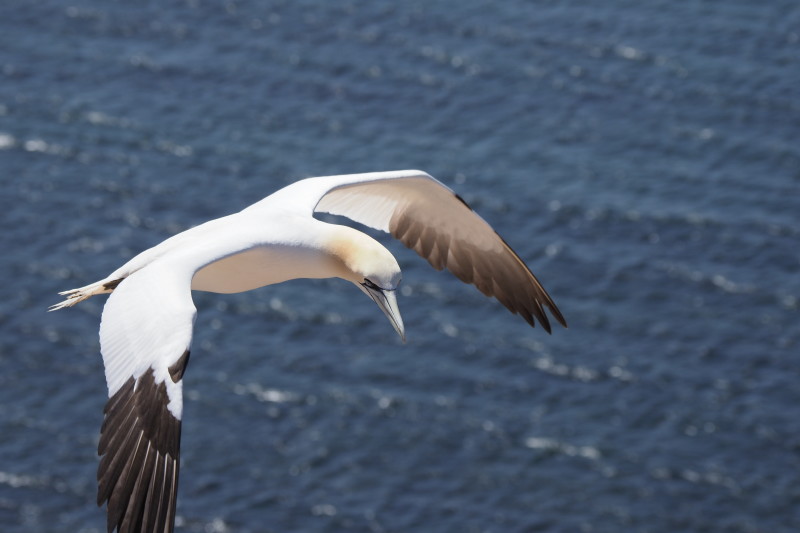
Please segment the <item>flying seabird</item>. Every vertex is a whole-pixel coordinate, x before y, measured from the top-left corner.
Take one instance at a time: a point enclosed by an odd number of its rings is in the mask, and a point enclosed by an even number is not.
[[[98,506],[107,502],[107,532],[170,532],[174,531],[182,410],[182,379],[189,360],[195,313],[191,290],[221,293],[237,293],[297,278],[341,278],[354,283],[380,307],[400,336],[406,338],[395,295],[402,273],[392,253],[371,237],[350,227],[323,222],[313,217],[315,211],[339,215],[390,234],[424,258],[437,270],[447,269],[464,282],[474,284],[484,295],[495,298],[534,327],[537,320],[548,333],[552,330],[544,307],[566,328],[565,319],[540,283],[510,246],[452,190],[422,171],[407,170],[310,178],[292,184],[241,211],[186,230],[141,253],[102,280],[80,288],[60,293],[67,298],[49,309],[67,308],[95,295],[111,293],[101,314],[100,341],[109,398],[105,408],[98,450]]]

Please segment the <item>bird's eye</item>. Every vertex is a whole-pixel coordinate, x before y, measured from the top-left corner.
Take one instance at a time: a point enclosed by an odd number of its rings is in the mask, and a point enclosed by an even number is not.
[[[366,288],[374,290],[380,290],[380,287],[367,278],[366,277],[363,283],[363,284]]]

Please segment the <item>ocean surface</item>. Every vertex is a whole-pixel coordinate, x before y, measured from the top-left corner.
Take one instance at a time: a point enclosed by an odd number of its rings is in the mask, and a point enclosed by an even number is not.
[[[98,280],[139,252],[186,228],[241,209],[289,183],[308,176],[410,168],[423,169],[458,191],[527,261],[570,322],[549,336],[386,237],[405,273],[399,302],[409,338],[404,346],[375,305],[346,282],[300,280],[239,295],[194,294],[199,316],[187,373],[177,530],[188,532],[800,532],[800,7],[795,0],[750,1],[482,2],[233,1],[139,2],[13,0],[0,3],[0,273],[0,532],[105,532],[105,509],[96,507],[96,449],[106,394],[97,330],[105,296],[57,313],[45,312],[62,291]]]

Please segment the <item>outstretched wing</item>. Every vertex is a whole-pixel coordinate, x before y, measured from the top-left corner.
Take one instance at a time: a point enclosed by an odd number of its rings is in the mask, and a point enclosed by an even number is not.
[[[298,182],[300,186],[317,187],[314,210],[344,216],[368,226],[388,232],[428,261],[436,270],[446,268],[464,282],[473,284],[485,295],[495,297],[512,312],[520,314],[530,325],[535,325],[534,318],[550,333],[551,327],[543,306],[566,328],[566,321],[551,298],[527,266],[503,239],[454,192],[424,172],[404,171],[325,177]]]
[[[178,481],[182,407],[182,377],[188,361],[195,311],[190,292],[191,274],[161,265],[157,261],[127,277],[117,286],[104,307],[100,331],[100,340],[109,394],[97,453],[102,456],[98,470],[98,505],[108,502],[107,532],[153,532],[164,533],[173,532]]]

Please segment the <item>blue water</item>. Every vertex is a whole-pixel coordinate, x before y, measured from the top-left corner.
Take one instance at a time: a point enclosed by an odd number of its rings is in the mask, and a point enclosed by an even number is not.
[[[105,531],[105,513],[95,503],[96,446],[106,394],[97,335],[102,296],[56,314],[44,312],[61,291],[100,279],[136,253],[183,229],[241,209],[286,184],[306,176],[407,168],[422,168],[454,188],[492,224],[533,268],[570,322],[549,336],[387,239],[405,272],[400,304],[409,337],[404,346],[375,305],[343,281],[299,281],[238,295],[195,295],[199,315],[187,379],[177,530],[191,532],[787,532],[800,530],[800,52],[800,9],[795,1],[501,2],[122,2],[50,1],[0,3],[0,163],[2,231],[0,318],[0,529],[4,532]]]

